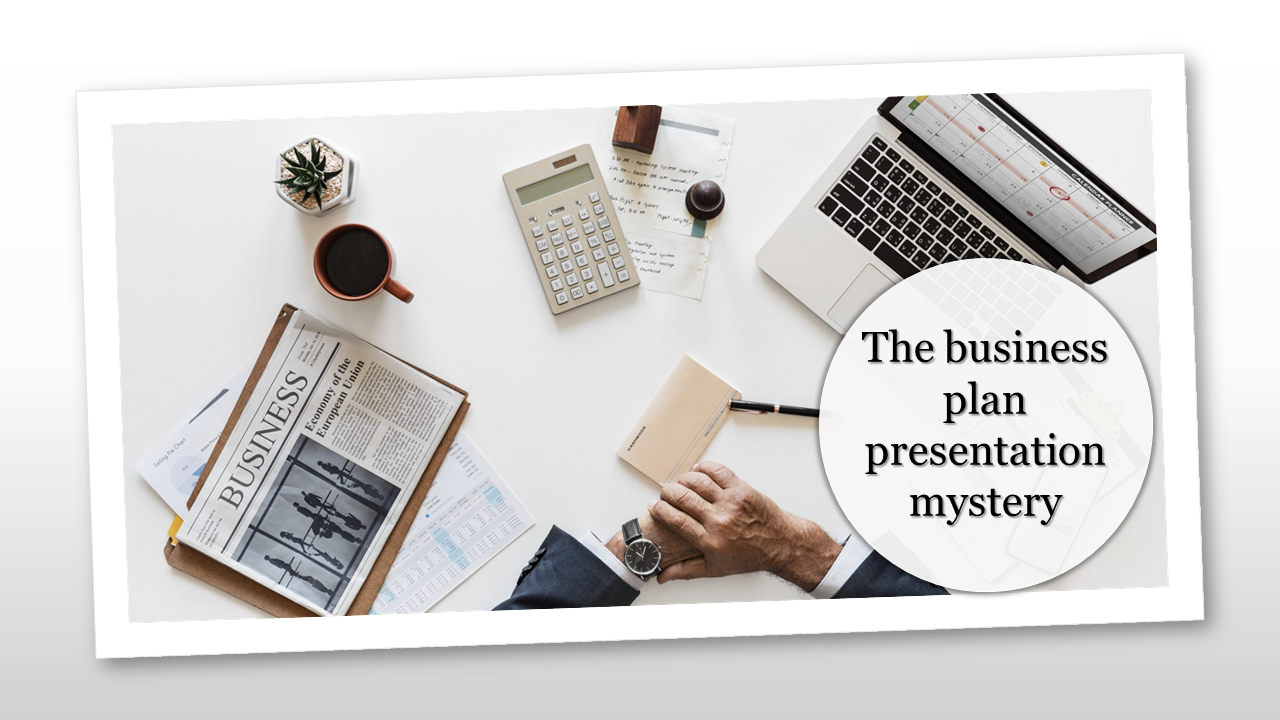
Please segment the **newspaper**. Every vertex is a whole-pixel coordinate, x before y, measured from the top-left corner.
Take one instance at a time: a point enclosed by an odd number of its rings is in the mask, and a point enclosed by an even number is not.
[[[176,539],[323,616],[346,613],[462,402],[462,396],[385,353],[307,313],[295,312],[178,534]]]

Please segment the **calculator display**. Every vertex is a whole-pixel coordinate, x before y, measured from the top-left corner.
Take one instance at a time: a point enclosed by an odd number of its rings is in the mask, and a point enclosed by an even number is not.
[[[583,164],[573,169],[517,189],[516,193],[522,205],[527,205],[568,189],[591,181],[595,178],[589,164]]]

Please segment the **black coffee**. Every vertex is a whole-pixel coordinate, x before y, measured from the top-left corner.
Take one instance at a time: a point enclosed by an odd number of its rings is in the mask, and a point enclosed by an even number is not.
[[[385,244],[374,233],[362,228],[352,228],[335,237],[329,246],[325,262],[325,270],[332,285],[342,294],[355,297],[366,295],[376,290],[387,276],[390,260]]]

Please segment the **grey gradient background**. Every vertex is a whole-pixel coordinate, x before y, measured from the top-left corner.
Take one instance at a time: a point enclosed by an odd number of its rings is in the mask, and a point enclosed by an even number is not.
[[[317,684],[344,684],[356,691],[324,699],[325,716],[575,716],[579,715],[846,716],[869,714],[1242,716],[1274,713],[1276,548],[1276,405],[1275,228],[1237,205],[1243,177],[1277,166],[1272,128],[1280,103],[1263,93],[1277,66],[1269,24],[1247,17],[1247,5],[1220,1],[1209,11],[1160,15],[1114,2],[1027,7],[1026,27],[1001,25],[1008,32],[960,32],[940,3],[935,14],[913,5],[911,38],[880,32],[857,35],[855,27],[903,20],[889,11],[868,20],[796,1],[771,14],[679,5],[688,27],[715,29],[698,41],[650,32],[643,51],[543,42],[536,53],[521,51],[533,39],[581,29],[545,3],[512,16],[490,10],[484,23],[456,8],[340,6],[345,53],[315,55],[279,41],[283,27],[320,4],[279,8],[230,2],[187,9],[97,4],[47,9],[33,5],[6,10],[7,41],[0,47],[0,140],[2,345],[0,375],[5,382],[0,427],[4,501],[0,522],[7,549],[0,604],[0,713],[7,717],[106,717],[205,716],[194,696],[234,689],[250,704],[243,717],[287,717],[314,710]],[[1102,626],[107,661],[94,661],[85,414],[84,362],[74,90],[564,73],[1146,53],[1187,52],[1190,116],[1206,618],[1205,622]],[[601,34],[664,11],[656,3],[591,11]],[[619,679],[640,666],[653,678],[652,696],[636,703]],[[1273,180],[1264,172],[1255,206],[1270,211]],[[1243,157],[1248,127],[1263,133]],[[493,704],[482,710],[470,692]]]

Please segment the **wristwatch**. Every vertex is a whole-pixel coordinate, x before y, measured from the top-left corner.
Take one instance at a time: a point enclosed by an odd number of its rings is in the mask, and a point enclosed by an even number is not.
[[[639,526],[638,519],[632,519],[624,524],[622,528],[622,535],[625,546],[623,557],[625,566],[643,580],[648,580],[659,573],[661,559],[661,551],[657,544],[650,540],[643,537]]]

